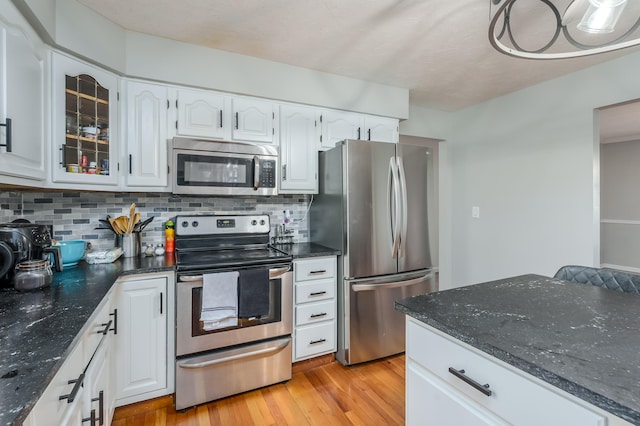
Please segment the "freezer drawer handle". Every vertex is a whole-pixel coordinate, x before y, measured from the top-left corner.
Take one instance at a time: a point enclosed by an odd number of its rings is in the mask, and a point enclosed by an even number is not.
[[[459,370],[449,367],[448,371],[455,376],[463,381],[482,393],[487,396],[491,396],[493,391],[489,390],[490,384],[485,384],[483,385],[479,383],[465,375],[465,370],[463,369]]]
[[[312,314],[311,313],[310,318],[318,318],[323,317],[327,315],[327,313],[323,312],[324,313]]]
[[[209,360],[209,361],[191,363],[187,362],[177,364],[183,368],[195,369],[196,368],[201,368],[237,360],[255,356],[268,354],[280,351],[290,344],[290,342],[288,338],[280,344],[276,346],[270,347],[249,352],[230,356],[218,359]]]
[[[397,282],[386,284],[355,284],[351,287],[354,292],[375,290],[396,288],[401,287],[406,287],[423,282],[430,275],[426,275],[421,277],[405,281]]]
[[[308,295],[311,296],[316,296],[323,295],[327,293],[326,291],[319,291],[315,292],[312,292]]]
[[[309,344],[312,345],[326,342],[326,339],[322,338],[321,339],[310,341]]]

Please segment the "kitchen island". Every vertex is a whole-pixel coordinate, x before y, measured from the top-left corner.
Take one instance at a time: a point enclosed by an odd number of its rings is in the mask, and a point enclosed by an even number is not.
[[[640,424],[640,296],[583,284],[573,283],[536,275],[524,275],[415,297],[396,302],[396,308],[405,313],[415,329],[425,326],[422,330],[449,345],[442,361],[455,364],[454,352],[460,347],[518,372],[523,372],[550,389],[560,389],[576,399],[634,424]],[[481,387],[492,390],[493,397],[511,397],[518,402],[541,412],[550,408],[543,401],[524,400],[528,395],[515,388],[503,389],[491,384],[491,377],[482,377],[488,368],[483,367],[474,371],[468,367],[464,377],[475,376]],[[411,334],[408,326],[407,347],[407,364],[412,363],[414,355],[428,363],[440,356],[437,345],[428,346],[424,343],[421,334]],[[470,404],[474,405],[476,399],[491,406],[491,396],[485,396],[446,369],[443,373],[435,372],[433,380],[448,389],[459,386],[471,388]],[[407,412],[411,411],[411,389],[407,389]],[[448,365],[454,369],[465,369],[460,365]],[[408,383],[411,372],[407,370]]]

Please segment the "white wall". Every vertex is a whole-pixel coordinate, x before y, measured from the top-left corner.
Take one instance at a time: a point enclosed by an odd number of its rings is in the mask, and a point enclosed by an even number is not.
[[[612,61],[453,113],[446,113],[424,110],[411,112],[409,121],[401,126],[401,133],[442,138],[446,140],[448,164],[441,164],[441,174],[450,178],[450,199],[448,203],[441,198],[441,236],[451,234],[450,271],[442,271],[449,253],[441,251],[441,282],[443,288],[471,284],[526,273],[553,275],[560,266],[567,264],[596,265],[599,249],[597,200],[594,194],[598,194],[598,154],[594,108],[640,97],[637,71],[640,66],[640,54],[635,53]],[[480,218],[471,217],[472,206],[480,207]]]

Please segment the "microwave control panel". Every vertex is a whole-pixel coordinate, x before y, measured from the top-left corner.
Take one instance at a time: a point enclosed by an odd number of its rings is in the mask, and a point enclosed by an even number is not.
[[[262,160],[260,163],[260,168],[259,183],[261,187],[274,188],[276,187],[276,178],[275,174],[276,168],[276,160]]]

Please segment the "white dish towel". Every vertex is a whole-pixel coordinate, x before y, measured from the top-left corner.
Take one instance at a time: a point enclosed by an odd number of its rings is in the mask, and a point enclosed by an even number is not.
[[[237,289],[239,273],[236,271],[232,272],[227,272],[208,274],[203,274],[203,285],[202,298],[201,319],[205,331],[228,327],[237,326],[238,322],[237,314],[238,310],[238,302]]]

